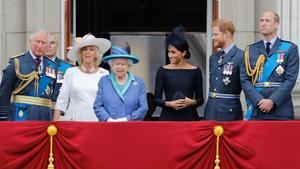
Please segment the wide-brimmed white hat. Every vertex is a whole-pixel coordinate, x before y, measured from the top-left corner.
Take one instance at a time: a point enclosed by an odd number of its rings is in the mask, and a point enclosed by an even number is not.
[[[76,42],[72,48],[70,49],[69,53],[69,57],[74,61],[79,60],[77,59],[81,56],[78,56],[79,52],[80,49],[87,46],[97,46],[99,49],[100,55],[98,56],[102,57],[105,52],[108,51],[111,46],[111,42],[109,40],[102,38],[97,38],[94,36],[90,34],[88,34],[82,37],[77,37],[76,40]]]

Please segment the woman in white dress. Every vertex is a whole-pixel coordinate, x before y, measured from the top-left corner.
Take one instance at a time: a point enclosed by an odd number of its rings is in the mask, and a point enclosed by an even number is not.
[[[101,38],[95,38],[93,35],[89,34],[81,38],[79,42],[70,50],[70,57],[73,59],[77,59],[79,66],[67,69],[66,73],[64,77],[63,82],[55,107],[54,116],[53,121],[63,120],[84,121],[98,121],[93,109],[93,103],[96,97],[97,87],[99,81],[102,76],[109,74],[108,70],[102,68],[98,66],[102,60],[102,55],[111,47],[111,43],[109,40]],[[60,116],[62,112],[65,112],[64,116]]]

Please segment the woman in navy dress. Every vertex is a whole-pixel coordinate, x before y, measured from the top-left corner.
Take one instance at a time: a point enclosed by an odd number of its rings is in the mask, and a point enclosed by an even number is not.
[[[170,64],[165,65],[159,68],[156,75],[155,94],[155,101],[158,106],[162,107],[162,111],[161,113],[160,120],[165,121],[187,121],[200,120],[197,111],[197,107],[201,106],[203,103],[202,73],[199,67],[189,64],[186,60],[190,58],[189,46],[186,40],[185,35],[185,31],[183,26],[178,26],[180,27],[175,28],[171,35],[168,36],[166,40],[167,47]],[[163,92],[165,96],[163,99]]]

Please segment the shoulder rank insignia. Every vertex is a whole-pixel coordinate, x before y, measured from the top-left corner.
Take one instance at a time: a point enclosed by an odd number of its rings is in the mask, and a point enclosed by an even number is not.
[[[20,53],[11,57],[12,58],[16,58],[21,56],[25,54],[25,52],[21,52],[23,53]]]

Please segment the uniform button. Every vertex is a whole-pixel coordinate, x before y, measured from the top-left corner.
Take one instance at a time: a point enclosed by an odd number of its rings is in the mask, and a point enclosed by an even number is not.
[[[218,80],[218,78],[215,79]]]
[[[216,89],[213,90],[216,91]]]
[[[220,67],[217,68],[220,70]]]
[[[232,109],[230,109],[230,112],[232,112]]]

